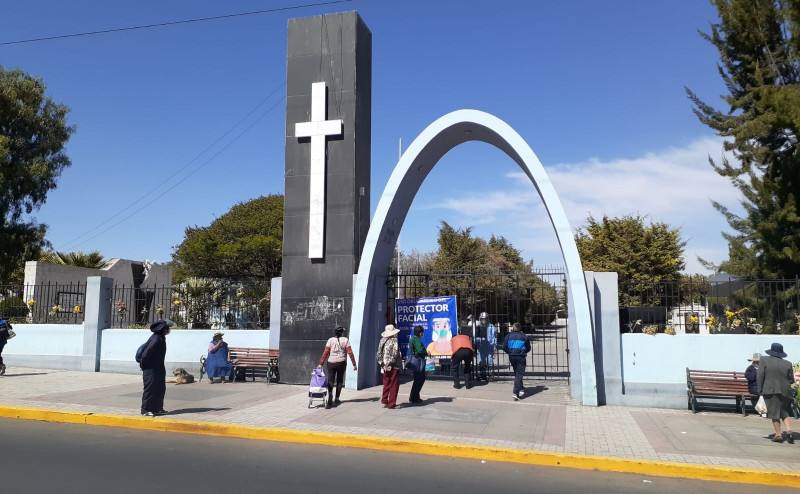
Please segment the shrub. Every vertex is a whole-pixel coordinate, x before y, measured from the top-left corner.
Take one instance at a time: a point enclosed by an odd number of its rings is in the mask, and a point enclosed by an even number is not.
[[[24,301],[17,297],[9,297],[0,301],[0,317],[5,318],[21,318],[28,315],[28,309]]]

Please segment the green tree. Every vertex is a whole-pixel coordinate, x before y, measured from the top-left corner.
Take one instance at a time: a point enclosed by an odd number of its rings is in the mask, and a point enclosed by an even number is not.
[[[102,267],[105,263],[104,256],[98,251],[94,251],[87,254],[81,251],[77,251],[65,253],[56,251],[49,251],[43,253],[39,258],[40,262],[97,269]]]
[[[440,272],[464,272],[473,273],[486,272],[488,257],[487,244],[484,239],[472,236],[473,226],[462,229],[455,229],[445,221],[441,221],[437,242],[439,247],[431,266],[432,270]]]
[[[800,42],[800,3],[796,0],[711,0],[719,14],[719,22],[711,24],[709,32],[700,34],[718,49],[720,58],[719,71],[729,92],[723,96],[724,108],[720,111],[705,103],[694,93],[686,89],[695,113],[701,121],[726,139],[725,149],[732,152],[735,160],[710,161],[715,171],[730,180],[743,196],[744,215],[740,216],[732,213],[726,205],[711,201],[715,208],[723,214],[734,233],[723,233],[730,246],[730,259],[718,267],[737,275],[771,277],[794,277],[800,275],[800,155],[797,148],[800,123]]]
[[[525,261],[522,256],[521,251],[516,248],[503,236],[498,237],[493,234],[487,244],[488,249],[489,263],[492,268],[490,271],[509,274],[512,273],[531,273],[534,260]]]
[[[214,221],[207,227],[190,227],[185,230],[185,238],[172,255],[176,269],[175,276],[176,282],[191,277],[244,280],[269,279],[280,275],[282,259],[283,213],[284,202],[283,195],[270,195],[234,205],[231,210]]]
[[[617,272],[620,281],[654,281],[678,279],[680,272],[685,266],[683,255],[685,244],[681,239],[679,229],[672,229],[667,225],[658,221],[645,226],[645,217],[638,215],[619,218],[609,218],[605,215],[600,222],[589,216],[585,225],[574,235],[584,270]]]
[[[38,210],[46,200],[47,193],[57,186],[56,181],[64,169],[70,166],[71,162],[64,151],[64,147],[75,127],[68,126],[66,117],[69,110],[65,105],[54,102],[45,92],[46,87],[42,80],[34,78],[19,69],[6,69],[0,65],[0,254],[0,282],[21,282],[21,272],[25,260],[34,259],[49,244],[45,239],[46,226],[24,216]]]

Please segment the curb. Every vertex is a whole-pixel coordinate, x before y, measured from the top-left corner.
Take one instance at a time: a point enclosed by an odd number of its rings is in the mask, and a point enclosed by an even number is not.
[[[0,417],[8,418],[123,428],[284,442],[311,444],[430,455],[555,467],[562,467],[591,470],[738,483],[800,487],[800,473],[793,472],[708,465],[703,465],[565,453],[556,453],[506,448],[365,435],[276,428],[269,428],[176,419],[118,415],[24,407],[0,406]]]

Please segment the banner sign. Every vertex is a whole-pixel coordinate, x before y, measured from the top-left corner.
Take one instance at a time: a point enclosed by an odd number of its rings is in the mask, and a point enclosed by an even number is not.
[[[450,340],[458,333],[458,324],[456,302],[456,296],[444,296],[440,297],[420,298],[395,299],[395,325],[400,331],[398,338],[403,355],[407,354],[408,342],[414,327],[419,325],[425,329],[422,341],[429,355],[438,356],[450,356],[452,352]]]

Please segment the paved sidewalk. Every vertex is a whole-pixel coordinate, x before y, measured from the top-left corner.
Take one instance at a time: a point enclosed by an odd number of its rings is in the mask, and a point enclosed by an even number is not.
[[[192,431],[183,422],[197,423],[201,434],[204,423],[231,426],[214,433],[220,435],[234,426],[278,429],[293,433],[293,440],[306,441],[296,433],[309,432],[307,442],[317,442],[322,434],[344,435],[344,444],[365,448],[372,439],[388,438],[384,449],[409,441],[432,441],[425,445],[429,454],[452,454],[453,444],[473,450],[469,457],[499,459],[521,452],[550,454],[538,458],[553,458],[551,464],[624,471],[664,473],[664,465],[656,465],[650,470],[620,470],[613,466],[618,458],[632,464],[648,464],[649,460],[689,466],[732,467],[726,480],[753,481],[746,469],[783,473],[791,484],[800,486],[800,433],[796,445],[772,443],[769,439],[772,429],[771,422],[756,415],[745,417],[733,412],[702,412],[694,415],[692,411],[618,407],[585,407],[570,398],[567,386],[544,382],[527,384],[531,395],[516,403],[511,399],[511,383],[493,383],[455,390],[450,380],[428,379],[422,391],[423,405],[406,404],[411,382],[402,383],[398,408],[391,410],[380,407],[380,386],[358,391],[343,389],[341,405],[330,410],[310,406],[306,386],[268,384],[264,381],[211,384],[167,385],[165,407],[172,412],[167,416],[147,419],[140,416],[141,376],[14,367],[0,378],[0,416],[61,420],[51,414],[37,417],[36,410],[62,410],[90,415],[107,414],[116,417],[113,425],[138,427],[155,421],[161,424],[182,422],[179,428],[160,427],[164,430]],[[590,462],[581,465],[582,455],[591,455]],[[678,467],[668,475],[684,476]],[[33,408],[23,415],[14,411]],[[446,442],[449,449],[438,447]]]

